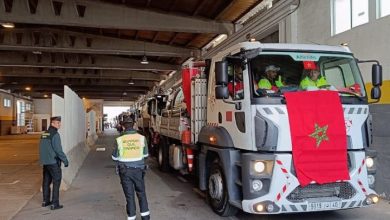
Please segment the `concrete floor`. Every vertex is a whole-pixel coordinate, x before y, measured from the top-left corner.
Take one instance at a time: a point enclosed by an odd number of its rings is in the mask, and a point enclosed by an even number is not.
[[[65,206],[62,210],[52,211],[47,208],[40,207],[41,201],[41,193],[38,192],[40,180],[40,167],[38,170],[38,183],[35,189],[36,194],[12,220],[65,219],[83,220],[126,219],[125,206],[125,201],[119,181],[119,177],[115,175],[114,171],[113,164],[110,158],[110,148],[112,144],[114,136],[104,136],[99,139],[96,147],[106,147],[106,152],[100,152],[92,149],[69,190],[61,193],[60,201]],[[152,219],[165,220],[196,220],[213,219],[220,220],[224,219],[235,220],[239,219],[246,220],[264,219],[262,220],[301,219],[307,220],[312,219],[362,219],[381,220],[390,218],[390,206],[388,201],[383,201],[379,204],[370,208],[326,212],[270,216],[261,216],[251,215],[240,212],[236,217],[222,218],[214,214],[205,202],[203,198],[193,191],[193,184],[180,181],[175,174],[162,173],[158,171],[154,161],[148,161],[153,168],[147,172],[146,181],[147,192]],[[19,182],[9,187],[10,193],[15,192]]]
[[[37,193],[17,215],[12,220],[23,220],[54,219],[58,220],[67,219],[85,220],[94,219],[105,219],[109,220],[116,219],[126,219],[125,204],[125,200],[119,180],[119,176],[115,175],[114,164],[111,160],[111,147],[113,142],[114,136],[105,136],[98,139],[97,147],[106,147],[107,151],[103,152],[92,149],[69,190],[61,193],[60,202],[64,205],[64,209],[60,210],[52,211],[47,208],[40,207],[41,201],[41,194]],[[158,172],[154,161],[149,161],[152,167],[146,175],[146,184],[147,192],[152,219],[166,220],[179,219],[224,219],[217,216],[210,210],[202,198],[193,192],[191,183],[182,183],[175,175]]]
[[[41,180],[41,168],[38,161],[38,144],[40,135],[11,135],[9,136],[0,136],[0,220],[8,219],[17,213],[40,188]]]

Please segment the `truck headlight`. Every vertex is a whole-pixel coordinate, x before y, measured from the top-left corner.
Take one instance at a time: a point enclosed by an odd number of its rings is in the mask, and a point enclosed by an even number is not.
[[[366,160],[366,164],[367,168],[372,168],[374,165],[374,159],[370,157],[367,157]]]
[[[263,212],[264,210],[264,205],[260,203],[258,205],[257,203],[254,207],[255,211],[258,212]]]
[[[263,182],[260,180],[253,180],[252,183],[252,189],[256,192],[260,191],[263,187]]]
[[[265,163],[261,161],[256,161],[255,163],[254,161],[253,168],[257,173],[261,173],[265,171]]]

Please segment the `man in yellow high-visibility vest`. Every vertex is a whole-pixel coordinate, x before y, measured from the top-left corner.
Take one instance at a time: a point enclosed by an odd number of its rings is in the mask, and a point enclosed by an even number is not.
[[[264,89],[277,91],[279,88],[284,86],[284,82],[283,84],[280,74],[277,80],[276,78],[280,69],[280,68],[274,65],[270,65],[265,68],[265,73],[263,79],[262,77],[258,83],[258,88],[260,89]]]
[[[144,181],[145,169],[145,163],[144,159],[148,156],[148,150],[146,138],[142,135],[138,134],[133,128],[134,122],[131,117],[125,117],[121,124],[125,131],[117,138],[116,138],[114,150],[112,154],[112,159],[117,161],[121,183],[126,199],[127,204],[126,209],[128,217],[128,220],[132,220],[136,219],[136,209],[134,192],[136,192],[138,198],[140,210],[140,214],[143,220],[150,220],[150,214],[146,194]]]
[[[299,85],[300,88],[304,90],[305,90],[311,87],[317,88],[317,89],[323,86],[327,86],[328,85],[328,81],[327,83],[325,76],[322,76],[320,70],[319,66],[315,63],[311,61],[304,61],[304,73],[306,76],[302,79],[300,84]]]

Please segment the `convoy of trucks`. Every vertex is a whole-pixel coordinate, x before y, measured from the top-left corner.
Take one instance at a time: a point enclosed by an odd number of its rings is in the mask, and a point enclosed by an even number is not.
[[[243,42],[221,52],[207,61],[188,63],[167,87],[163,85],[136,102],[138,128],[148,137],[151,148],[155,150],[159,166],[162,171],[176,170],[196,177],[199,189],[206,192],[209,203],[214,212],[222,216],[233,216],[239,209],[252,214],[272,214],[347,209],[367,206],[378,202],[378,197],[373,189],[375,184],[376,158],[375,152],[369,148],[372,142],[371,127],[371,119],[368,106],[368,97],[358,66],[358,61],[347,47],[341,46],[308,45],[298,44],[262,44],[258,42]],[[345,161],[339,166],[345,167],[349,178],[322,183],[313,180],[307,185],[303,185],[297,173],[302,172],[295,166],[300,158],[293,150],[299,148],[292,140],[291,114],[285,94],[297,92],[303,94],[319,90],[337,93],[336,107],[342,109],[343,127],[346,136],[341,138],[345,141]],[[306,68],[306,63],[314,63],[329,85],[323,88],[310,88],[304,91],[299,86]],[[283,82],[283,86],[277,89],[264,89],[258,87],[258,80],[265,78],[265,68],[270,65],[276,66]],[[379,99],[382,80],[381,65],[372,64],[372,84],[371,99]],[[330,136],[325,136],[326,129],[319,132],[323,139],[316,139],[318,149],[318,141],[330,144]],[[238,89],[233,85],[228,89],[230,83],[236,83],[239,78],[243,86]],[[310,110],[315,103],[305,103],[308,107],[307,114],[322,110]],[[327,93],[318,93],[319,100]]]

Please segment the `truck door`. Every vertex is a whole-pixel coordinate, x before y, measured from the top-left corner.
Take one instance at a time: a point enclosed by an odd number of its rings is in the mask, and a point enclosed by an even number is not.
[[[217,99],[215,96],[215,89],[216,83],[215,78],[215,74],[210,74],[210,81],[209,91],[210,97],[208,101],[210,108],[208,108],[208,122],[215,125],[225,128],[231,137],[235,147],[238,148],[250,150],[252,149],[252,143],[250,123],[250,102],[249,77],[246,62],[240,59],[231,60],[227,59],[227,73],[228,81],[227,85],[222,85],[228,87],[229,97],[225,99]],[[215,73],[215,65],[211,72]]]

